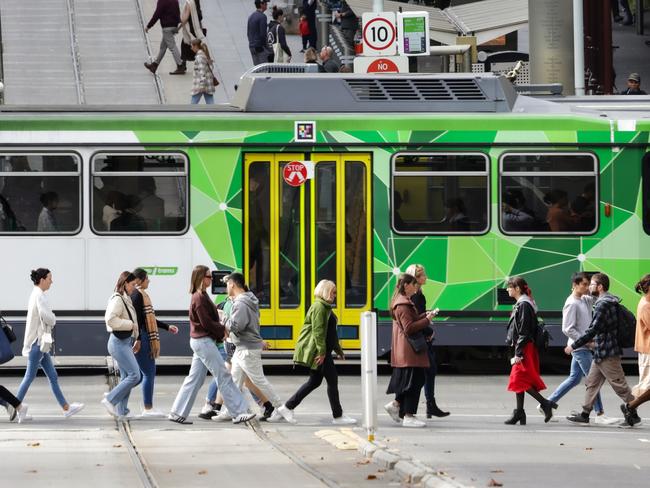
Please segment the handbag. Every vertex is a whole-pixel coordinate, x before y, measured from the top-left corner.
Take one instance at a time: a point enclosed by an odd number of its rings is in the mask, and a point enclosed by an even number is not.
[[[11,348],[10,341],[6,333],[0,333],[0,364],[4,364],[4,363],[8,362],[14,358],[14,354]],[[5,330],[4,325],[1,329]]]
[[[421,331],[411,336],[406,334],[404,329],[401,324],[401,322],[397,319],[398,326],[399,326],[402,333],[415,353],[419,353],[427,348],[427,344],[426,340]]]
[[[216,87],[220,84],[220,83],[214,74],[214,73],[210,65],[208,63],[208,68],[213,79],[213,86]]]
[[[13,330],[12,326],[8,324],[2,316],[0,316],[0,327],[4,333],[8,341],[11,343],[16,342],[17,338]]]

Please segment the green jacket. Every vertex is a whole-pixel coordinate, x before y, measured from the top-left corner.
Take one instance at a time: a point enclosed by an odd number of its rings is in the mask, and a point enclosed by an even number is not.
[[[317,369],[318,367],[315,360],[316,356],[326,355],[326,342],[328,322],[332,312],[332,305],[324,300],[317,298],[306,313],[305,321],[296,344],[293,358],[294,362],[308,367],[311,369]],[[334,350],[341,355],[342,350],[337,340]]]

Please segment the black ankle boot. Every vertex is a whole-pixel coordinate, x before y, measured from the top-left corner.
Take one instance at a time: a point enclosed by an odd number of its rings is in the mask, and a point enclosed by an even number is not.
[[[549,422],[553,416],[553,409],[557,409],[558,407],[557,403],[550,401],[546,400],[541,406],[543,411],[545,415],[545,420],[544,418],[545,424]]]
[[[519,421],[520,425],[526,425],[526,415],[524,410],[522,409],[514,409],[512,417],[505,421],[504,424],[509,425],[516,425]]]
[[[427,401],[426,406],[426,414],[427,418],[432,418],[433,416],[438,417],[445,417],[451,414],[447,412],[441,410],[437,405],[435,399],[430,400],[432,401]]]

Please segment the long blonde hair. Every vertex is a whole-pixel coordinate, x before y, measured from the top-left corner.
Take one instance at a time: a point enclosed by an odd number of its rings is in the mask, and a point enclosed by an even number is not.
[[[203,280],[206,276],[206,273],[209,272],[209,267],[202,265],[198,265],[194,267],[191,277],[190,295],[198,291],[204,291],[203,284]]]
[[[207,44],[200,39],[196,38],[195,38],[191,40],[191,45],[194,46],[198,46],[201,51],[203,51],[206,57],[209,64],[213,64],[213,60],[211,57]]]

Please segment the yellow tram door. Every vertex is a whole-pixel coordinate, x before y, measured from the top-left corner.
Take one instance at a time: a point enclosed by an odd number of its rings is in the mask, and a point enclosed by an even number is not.
[[[321,279],[333,280],[337,286],[337,297],[334,310],[338,318],[338,333],[343,349],[360,349],[360,317],[362,312],[371,309],[371,292],[371,159],[368,153],[312,153],[310,159],[314,164],[314,178],[309,181],[310,263],[310,294]]]
[[[303,322],[305,311],[305,266],[306,230],[304,217],[305,199],[305,186],[294,187],[284,183],[282,175],[284,166],[294,160],[304,160],[305,155],[301,153],[247,153],[244,157],[244,275],[249,286],[259,299],[262,335],[273,349],[293,349]]]

